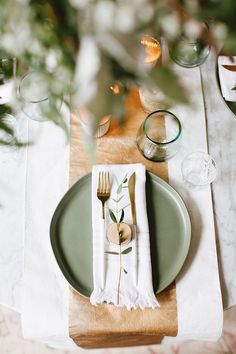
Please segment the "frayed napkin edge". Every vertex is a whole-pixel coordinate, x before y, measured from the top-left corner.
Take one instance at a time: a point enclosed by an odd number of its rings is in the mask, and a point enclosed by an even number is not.
[[[90,297],[90,303],[95,306],[106,303],[111,304],[117,307],[125,307],[129,310],[141,308],[143,310],[149,308],[156,309],[154,308],[161,307],[154,293],[152,292],[147,293],[143,293],[137,290],[132,292],[120,293],[119,304],[116,303],[116,299],[117,293],[116,291],[112,291],[108,292],[100,288],[101,289],[94,289]]]

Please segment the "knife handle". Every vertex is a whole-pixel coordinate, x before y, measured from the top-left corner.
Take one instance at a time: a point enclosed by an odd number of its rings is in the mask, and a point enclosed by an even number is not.
[[[101,287],[104,291],[105,285],[105,280],[106,266],[105,268],[106,262],[105,245],[105,236],[106,238],[105,231],[105,227],[106,223],[105,222],[105,217],[103,220],[103,226],[102,233],[103,235],[102,240],[102,244],[101,255],[102,253],[101,262]]]

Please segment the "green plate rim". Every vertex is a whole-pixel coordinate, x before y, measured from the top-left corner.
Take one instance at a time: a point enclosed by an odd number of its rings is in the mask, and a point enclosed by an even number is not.
[[[89,292],[81,288],[78,284],[73,278],[67,268],[63,260],[63,256],[60,251],[55,238],[56,232],[54,232],[57,222],[57,221],[62,209],[67,201],[71,196],[77,188],[77,184],[83,184],[91,176],[91,172],[81,177],[65,194],[60,201],[55,210],[51,220],[50,229],[50,240],[52,249],[58,265],[66,280],[81,296],[87,297],[91,296]],[[148,171],[147,170],[148,175],[157,183],[168,190],[176,200],[181,208],[186,226],[184,246],[182,252],[182,256],[174,273],[162,283],[160,285],[156,294],[160,293],[170,285],[175,279],[179,273],[186,259],[190,247],[191,239],[191,224],[189,215],[187,209],[183,200],[177,191],[165,181],[159,177]]]

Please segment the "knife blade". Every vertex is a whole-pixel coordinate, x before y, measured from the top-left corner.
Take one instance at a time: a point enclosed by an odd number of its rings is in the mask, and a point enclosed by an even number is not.
[[[227,70],[234,72],[236,72],[236,65],[222,65],[222,67],[223,67]]]
[[[137,242],[136,223],[136,216],[135,197],[135,190],[136,178],[135,171],[130,177],[128,183],[129,196],[130,200],[132,217],[133,241],[134,239],[133,248],[133,255],[134,267],[134,271],[135,285],[137,285],[138,277],[137,255],[137,247],[138,243]]]

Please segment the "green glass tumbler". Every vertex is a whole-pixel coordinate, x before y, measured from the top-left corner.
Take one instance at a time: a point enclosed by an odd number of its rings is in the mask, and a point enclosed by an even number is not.
[[[172,113],[168,111],[164,110],[158,110],[149,114],[141,126],[138,131],[136,140],[138,148],[144,157],[150,160],[157,162],[162,162],[167,160],[173,157],[178,151],[180,147],[182,126],[178,118]]]

